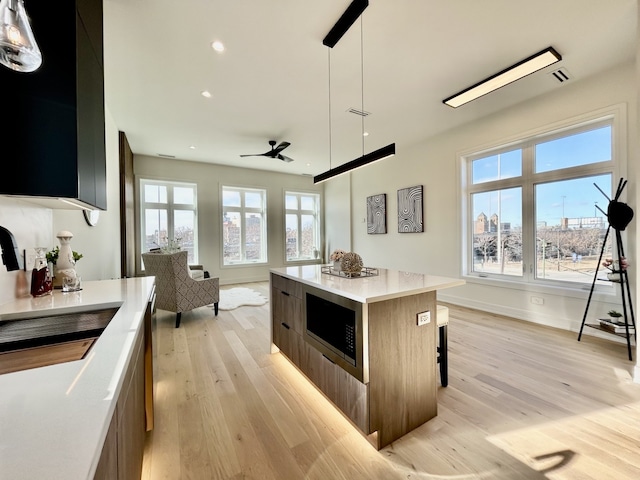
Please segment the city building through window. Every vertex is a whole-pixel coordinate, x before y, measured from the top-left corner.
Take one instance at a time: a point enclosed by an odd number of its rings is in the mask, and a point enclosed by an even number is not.
[[[267,263],[266,190],[262,189],[222,186],[222,204],[223,208],[222,223],[222,253],[224,265],[236,265],[252,263]]]
[[[285,251],[286,261],[300,261],[317,259],[320,255],[320,221],[319,217],[320,205],[320,195],[312,193],[285,192]]]
[[[197,210],[197,190],[195,184],[140,179],[141,233],[140,238],[142,239],[141,252],[146,252],[158,248],[188,250],[188,263],[198,263]]]

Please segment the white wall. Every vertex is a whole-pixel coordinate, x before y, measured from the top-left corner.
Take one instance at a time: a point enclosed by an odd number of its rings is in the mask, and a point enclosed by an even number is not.
[[[461,225],[458,162],[459,153],[490,144],[499,144],[506,139],[596,110],[622,103],[627,106],[627,144],[622,156],[630,159],[626,177],[629,181],[626,200],[635,211],[638,173],[635,166],[637,154],[636,88],[635,63],[615,68],[598,77],[561,86],[552,93],[483,119],[437,136],[414,146],[398,145],[396,156],[351,173],[351,189],[336,188],[332,183],[327,184],[326,211],[336,211],[351,202],[351,225],[347,224],[349,216],[327,217],[327,244],[335,243],[336,233],[352,227],[352,250],[360,254],[366,265],[455,277],[462,275],[461,242]],[[557,296],[548,289],[515,289],[508,285],[489,285],[468,280],[465,286],[439,292],[439,298],[454,303],[566,329],[577,331],[582,321],[588,290],[574,292],[572,296]],[[421,233],[397,234],[397,189],[416,185],[424,185],[424,209],[425,231]],[[387,193],[387,209],[388,235],[367,235],[366,230],[366,196]],[[619,308],[619,297],[601,297],[591,304],[589,312],[593,315],[601,314],[614,306]],[[636,244],[636,226],[632,225],[626,239],[626,252],[631,259],[638,258]],[[531,304],[530,297],[534,293],[546,300],[543,306]],[[632,281],[635,286],[635,272]]]
[[[357,223],[352,222],[352,210],[350,202],[351,194],[351,177],[348,175],[342,175],[324,184],[324,193],[325,199],[332,199],[331,201],[325,201],[324,208],[324,226],[325,236],[324,255],[325,263],[330,263],[329,257],[332,251],[339,249],[346,251],[352,251],[352,230],[357,227]],[[333,199],[342,199],[344,201],[333,201]]]
[[[198,200],[198,215],[199,261],[213,277],[219,277],[221,284],[228,284],[267,280],[270,268],[284,266],[284,228],[284,190],[307,192],[322,192],[322,187],[314,185],[311,177],[299,175],[291,175],[272,172],[186,161],[139,155],[134,155],[134,170],[137,191],[139,178],[189,182],[197,184]],[[267,190],[267,209],[268,263],[261,265],[223,266],[221,255],[221,189],[222,185],[246,187],[263,188]],[[140,253],[140,240],[138,234],[136,251]]]

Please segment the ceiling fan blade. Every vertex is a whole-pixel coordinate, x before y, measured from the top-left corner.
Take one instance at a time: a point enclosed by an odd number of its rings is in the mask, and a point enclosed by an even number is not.
[[[283,141],[276,147],[274,147],[276,142],[275,140],[270,140],[269,143],[271,146],[271,150],[267,152],[259,154],[241,154],[240,157],[260,156],[264,156],[272,158],[277,158],[286,162],[290,162],[294,160],[289,157],[287,157],[280,154],[281,151],[290,146],[290,142]]]
[[[289,146],[290,146],[290,142],[285,142],[282,142],[270,152],[274,157],[274,158],[283,150]]]

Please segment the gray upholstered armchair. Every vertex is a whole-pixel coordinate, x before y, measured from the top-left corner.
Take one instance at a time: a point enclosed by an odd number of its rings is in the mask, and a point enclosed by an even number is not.
[[[181,313],[203,306],[214,304],[215,315],[218,315],[219,289],[219,278],[205,278],[198,281],[190,277],[187,259],[188,251],[181,251],[169,254],[161,253],[142,253],[146,274],[156,276],[156,306],[161,309],[176,312],[176,328],[180,326]]]

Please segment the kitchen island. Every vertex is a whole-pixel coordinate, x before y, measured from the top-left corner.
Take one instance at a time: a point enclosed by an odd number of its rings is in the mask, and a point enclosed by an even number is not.
[[[61,480],[103,478],[127,478],[118,469],[127,468],[128,460],[127,451],[117,452],[118,420],[127,421],[127,413],[130,407],[137,422],[142,418],[142,431],[136,430],[136,442],[144,439],[144,393],[140,396],[140,387],[144,385],[144,370],[141,365],[145,348],[145,326],[154,289],[154,276],[128,279],[83,282],[81,291],[64,293],[57,289],[53,295],[37,298],[22,298],[0,306],[0,322],[44,315],[55,315],[111,308],[118,308],[116,313],[83,359],[0,375],[0,477],[14,480],[31,479]],[[125,401],[119,401],[130,387],[133,394]]]
[[[437,415],[437,353],[436,348],[437,326],[436,290],[463,285],[464,281],[459,279],[384,269],[373,269],[374,275],[351,278],[323,273],[324,266],[312,265],[270,269],[272,352],[281,351],[350,421],[379,450]]]

